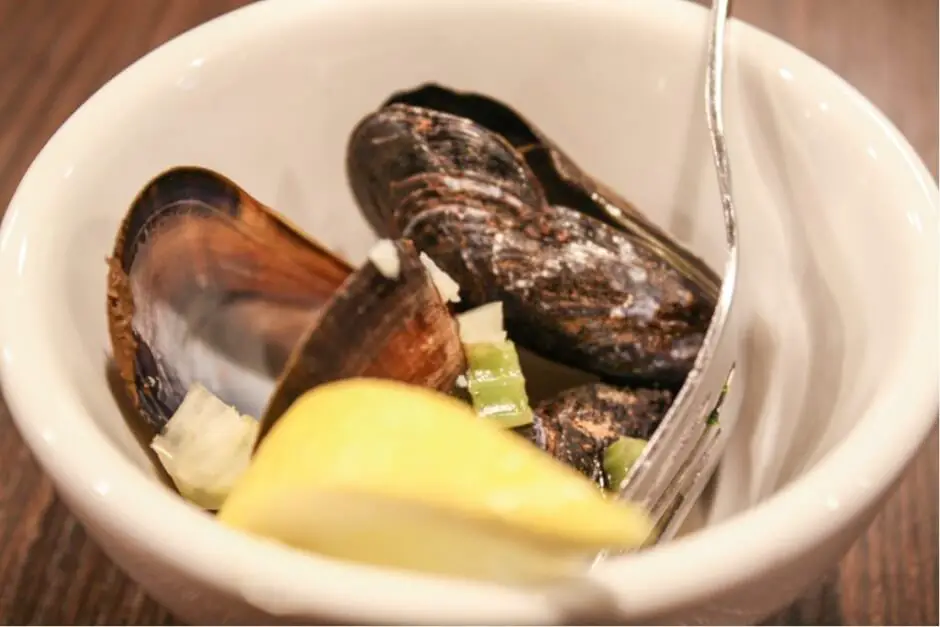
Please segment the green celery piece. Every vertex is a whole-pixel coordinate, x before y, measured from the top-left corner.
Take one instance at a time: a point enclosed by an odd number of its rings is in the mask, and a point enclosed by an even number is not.
[[[648,441],[639,438],[621,437],[605,449],[603,457],[603,468],[608,480],[608,484],[611,490],[617,491],[627,476],[632,465],[639,459]]]
[[[525,388],[525,382],[514,343],[507,340],[502,342],[468,344],[464,346],[468,364],[467,382],[474,408],[481,417],[495,420],[508,429],[530,424],[533,419]]]

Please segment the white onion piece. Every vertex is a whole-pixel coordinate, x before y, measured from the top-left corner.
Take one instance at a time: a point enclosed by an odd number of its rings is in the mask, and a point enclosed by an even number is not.
[[[209,510],[218,510],[235,483],[248,466],[258,431],[258,421],[242,414],[224,403],[198,383],[192,386],[161,434],[155,437],[151,446],[183,497],[197,506]]]

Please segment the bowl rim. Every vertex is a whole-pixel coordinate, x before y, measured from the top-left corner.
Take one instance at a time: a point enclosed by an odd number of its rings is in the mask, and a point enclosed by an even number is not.
[[[382,0],[320,0],[271,0],[242,7],[184,33],[135,62],[96,92],[59,128],[32,163],[11,200],[0,231],[0,282],[9,292],[0,313],[0,379],[15,424],[41,466],[81,518],[102,534],[122,537],[152,559],[169,563],[200,581],[276,615],[299,616],[321,613],[377,622],[555,623],[562,619],[558,595],[399,572],[306,555],[226,529],[138,471],[90,423],[89,415],[66,382],[66,374],[33,311],[43,304],[26,271],[27,245],[42,230],[41,209],[51,206],[50,179],[67,175],[72,157],[100,125],[119,112],[128,94],[143,94],[170,81],[171,74],[205,52],[229,49],[248,34],[273,33],[299,19],[314,20],[323,15]],[[848,436],[805,474],[761,504],[721,524],[636,556],[599,565],[587,579],[604,591],[623,615],[646,615],[702,602],[818,545],[852,523],[894,484],[934,425],[938,389],[935,345],[909,337],[882,390]],[[936,253],[937,185],[908,142],[875,106],[831,71],[785,42],[737,20],[729,30],[733,56],[744,55],[775,68],[784,67],[804,81],[833,92],[878,130],[897,151],[898,174],[914,178],[923,192],[905,204],[925,224],[922,254]],[[527,4],[563,11],[593,11],[607,19],[647,19],[667,21],[679,32],[704,25],[705,10],[683,0],[644,0],[626,4],[615,0],[536,0]],[[935,338],[936,321],[929,306],[912,314],[912,326]],[[446,10],[434,0],[411,0],[381,7],[394,11]],[[896,426],[892,447],[885,447],[880,426],[888,415]],[[811,520],[797,528],[785,524],[788,512],[804,511]],[[478,0],[474,11],[494,10],[499,0]],[[725,552],[725,546],[761,546],[759,557],[753,551]],[[709,563],[708,578],[687,565]],[[30,269],[45,262],[33,255]],[[577,604],[585,597],[576,593],[570,602]]]

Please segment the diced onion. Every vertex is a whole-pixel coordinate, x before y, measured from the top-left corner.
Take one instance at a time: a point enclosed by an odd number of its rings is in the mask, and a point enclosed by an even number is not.
[[[182,496],[194,504],[208,510],[217,510],[222,504],[235,482],[247,468],[258,432],[258,421],[249,416],[245,416],[224,403],[201,385],[195,384],[190,390],[162,433],[154,438],[151,445]]]
[[[506,334],[503,324],[503,306],[501,301],[495,301],[465,312],[457,317],[460,337],[463,344],[498,343],[506,341]]]
[[[459,289],[459,284],[449,275],[445,272],[425,253],[421,252],[419,257],[430,275],[442,299],[446,302],[456,303],[460,302]]]
[[[371,248],[368,254],[368,258],[380,273],[385,277],[393,280],[398,278],[400,274],[401,264],[397,248],[391,240],[387,239],[381,239]]]

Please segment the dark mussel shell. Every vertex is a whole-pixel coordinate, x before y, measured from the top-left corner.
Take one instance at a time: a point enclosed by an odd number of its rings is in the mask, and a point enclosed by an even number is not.
[[[531,208],[545,203],[538,182],[509,143],[470,120],[410,106],[389,106],[363,120],[352,133],[347,152],[347,170],[353,193],[362,212],[376,231],[386,237],[399,238],[414,216],[412,209],[418,199],[427,194],[458,194],[465,189],[484,188],[496,193],[503,192]]]
[[[293,352],[262,418],[259,442],[277,420],[299,396],[316,386],[337,380],[363,376],[397,380],[445,392],[453,392],[457,378],[466,372],[466,362],[457,324],[440,295],[413,245],[404,239],[393,243],[399,260],[397,276],[386,276],[370,261],[350,276],[308,330]]]
[[[534,423],[516,431],[557,459],[576,469],[605,487],[602,467],[603,453],[608,446],[620,437],[630,437],[648,440],[659,426],[674,398],[673,393],[667,390],[643,388],[624,388],[601,383],[591,383],[568,389],[534,407]]]
[[[199,381],[224,401],[258,416],[291,351],[322,307],[353,270],[348,264],[306,237],[227,178],[204,168],[179,166],[152,179],[133,202],[119,230],[108,274],[108,319],[114,357],[131,398],[151,427],[160,431],[177,408],[193,382]]]
[[[403,104],[448,113],[469,120],[503,138],[522,156],[539,182],[549,205],[570,207],[616,227],[624,229],[696,281],[713,300],[717,298],[720,280],[717,274],[699,258],[678,243],[659,227],[651,222],[632,204],[615,191],[580,168],[563,150],[535,125],[505,103],[478,93],[453,90],[434,83],[429,83],[392,95],[383,105]]]
[[[363,120],[351,137],[348,163],[353,190],[359,203],[385,233],[407,236],[460,284],[462,303],[469,307],[500,299],[503,303],[508,333],[517,343],[545,357],[612,379],[680,385],[692,367],[715,304],[699,284],[627,233],[575,210],[546,204],[540,186],[528,166],[504,139],[468,120],[440,112],[397,104],[389,106]]]

